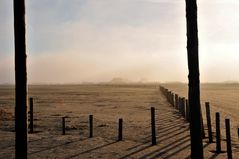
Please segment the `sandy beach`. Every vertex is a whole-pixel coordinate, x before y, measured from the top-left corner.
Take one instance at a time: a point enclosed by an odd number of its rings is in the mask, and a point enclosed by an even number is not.
[[[29,97],[34,97],[34,129],[35,133],[29,135],[29,158],[46,158],[50,159],[57,158],[63,159],[78,158],[105,158],[109,159],[138,158],[142,159],[147,158],[159,158],[178,159],[189,158],[190,154],[190,141],[189,124],[180,115],[166,100],[159,90],[157,85],[44,85],[29,86]],[[9,158],[14,158],[14,121],[12,116],[1,121],[0,130],[1,141],[0,142],[0,158],[4,159]],[[0,102],[1,108],[5,110],[9,113],[13,113],[14,101],[14,90],[12,86],[1,86]],[[222,159],[226,158],[226,152],[219,154],[214,153],[215,149],[215,143],[211,144],[207,143],[208,139],[204,139],[204,156],[208,159]],[[152,146],[151,141],[150,108],[155,106],[156,112],[156,117],[157,145]],[[123,141],[117,141],[118,137],[118,122],[119,118],[123,118]],[[92,114],[94,126],[93,138],[89,138],[89,115]],[[233,149],[233,155],[235,159],[239,156],[239,148],[234,140]],[[66,135],[62,135],[62,117],[67,115],[66,122]],[[223,137],[222,144],[222,151],[226,150],[225,141]]]

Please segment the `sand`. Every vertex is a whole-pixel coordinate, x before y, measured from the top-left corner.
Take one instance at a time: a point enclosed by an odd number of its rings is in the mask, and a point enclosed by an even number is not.
[[[168,158],[177,159],[188,158],[190,155],[190,144],[189,125],[179,114],[173,107],[171,107],[159,90],[157,85],[47,85],[43,86],[29,86],[29,96],[34,97],[35,133],[29,135],[29,158],[58,158],[62,159],[79,158],[85,159],[88,158],[107,158],[111,159],[136,158]],[[14,158],[14,121],[11,119],[1,121],[0,130],[0,158]],[[14,101],[14,88],[11,86],[1,86],[0,97],[0,102],[1,108],[9,112],[13,113]],[[150,110],[152,106],[156,108],[156,117],[157,145],[152,147],[151,143]],[[226,153],[218,154],[214,154],[215,144],[207,144],[207,138],[204,141],[204,152],[205,158],[226,158]],[[123,118],[123,141],[117,141],[118,118]],[[89,139],[89,133],[88,118],[91,113],[94,117],[94,137]],[[66,135],[62,135],[61,126],[61,116],[68,116],[66,124]],[[233,151],[234,159],[239,155],[238,146],[234,144]],[[225,141],[222,141],[223,145],[223,150],[226,150],[225,145]]]
[[[226,137],[225,136],[225,119],[230,119],[231,127],[231,132],[233,140],[233,144],[239,144],[238,139],[237,130],[239,126],[239,84],[227,84],[223,83],[225,84],[202,84],[201,87],[201,102],[202,112],[204,121],[204,125],[206,122],[205,102],[210,102],[213,131],[215,131],[215,113],[218,112],[220,113],[221,124],[222,132],[222,136]],[[183,97],[187,97],[187,85],[185,84],[165,84],[166,87]]]

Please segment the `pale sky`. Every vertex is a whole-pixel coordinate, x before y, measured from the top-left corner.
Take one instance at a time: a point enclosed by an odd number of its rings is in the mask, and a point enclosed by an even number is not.
[[[66,83],[93,82],[108,81],[115,77],[119,77],[135,81],[142,79],[161,82],[170,81],[176,81],[187,82],[187,78],[188,70],[187,66],[186,33],[185,4],[185,0],[26,0],[27,38],[28,70],[28,83]],[[239,0],[198,0],[199,48],[201,82],[239,81],[239,15],[238,11],[239,7]],[[0,83],[14,83],[14,48],[13,25],[13,4],[12,0],[0,0]]]

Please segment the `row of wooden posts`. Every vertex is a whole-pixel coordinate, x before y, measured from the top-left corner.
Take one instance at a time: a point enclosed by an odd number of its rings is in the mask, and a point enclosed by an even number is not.
[[[124,119],[120,118],[118,124],[118,141],[122,141],[123,139],[123,120]],[[93,115],[89,115],[89,138],[93,138],[93,131],[94,133],[93,128]],[[71,118],[69,117],[62,117],[62,135],[66,135],[66,118]]]
[[[175,94],[167,89],[163,87],[160,87],[160,89],[167,99],[167,100],[174,108],[178,110],[180,114],[184,117],[186,121],[190,122],[190,107],[187,99],[179,96],[180,95]],[[216,124],[216,150],[217,154],[222,152],[221,147],[221,141],[220,120],[220,113],[216,111],[216,120],[215,118]],[[213,143],[212,127],[211,123],[210,108],[210,104],[211,103],[207,102],[205,103],[206,109],[207,126],[208,130],[208,141],[209,143]],[[231,159],[232,157],[231,139],[230,130],[230,120],[226,118],[225,122],[226,126],[226,132],[227,150],[228,158]],[[151,110],[151,127],[152,145],[156,145],[157,144],[156,137],[156,133],[155,112],[155,108],[151,106],[150,112]],[[29,116],[29,133],[33,133],[34,131],[34,127],[33,120],[34,122],[33,113],[33,98],[30,98],[29,101],[30,105]],[[118,124],[118,141],[122,141],[123,139],[123,120],[124,119],[120,118]],[[89,137],[92,138],[93,136],[93,115],[89,115]],[[62,117],[62,135],[66,135],[66,118],[70,118],[68,117]],[[204,138],[205,138],[204,127],[202,122],[202,132],[201,132]],[[239,128],[238,130],[238,137],[239,135]],[[203,122],[202,116],[201,117],[201,122],[202,120]]]
[[[175,108],[180,112],[187,122],[188,121],[190,124],[190,107],[186,98],[182,97],[181,97],[177,94],[176,94],[161,86],[160,85],[160,89],[163,94],[167,99],[168,102]],[[220,113],[218,112],[215,113],[216,133],[216,153],[220,153],[222,152],[221,145],[221,138],[220,119]],[[232,151],[231,142],[230,123],[230,119],[225,119],[226,136],[227,152],[228,159],[232,159]],[[213,143],[212,126],[211,121],[210,103],[208,102],[205,103],[206,113],[207,124],[208,134],[208,141],[209,143]],[[202,114],[201,112],[201,116],[202,134],[203,138],[205,138],[204,126],[203,121]],[[237,132],[238,136],[238,140],[239,138],[239,127]]]
[[[153,107],[151,107],[151,125],[152,141],[152,145],[156,145],[157,144],[156,139],[156,130],[155,113],[155,108]],[[118,122],[118,141],[122,141],[123,139],[123,120],[121,117]],[[89,115],[89,138],[92,138],[93,136],[93,115]],[[66,118],[70,118],[68,117],[62,117],[62,135],[65,135],[66,133]]]
[[[153,107],[152,106],[150,110],[151,112],[151,125],[152,141],[152,145],[156,145],[157,144],[156,139],[156,130],[155,113],[155,108]],[[28,120],[29,118],[29,123],[28,127],[29,129],[29,133],[34,133],[34,127],[33,106],[33,98],[29,98],[29,100],[30,108],[28,113],[29,115]],[[122,141],[123,139],[123,120],[121,117],[118,122],[118,141]],[[89,115],[89,138],[92,138],[93,136],[93,115]],[[65,116],[63,117],[62,118],[62,135],[66,135],[66,119],[71,117],[67,117]]]

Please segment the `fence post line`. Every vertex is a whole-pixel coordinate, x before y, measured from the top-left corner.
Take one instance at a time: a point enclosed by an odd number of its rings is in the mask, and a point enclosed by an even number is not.
[[[33,116],[33,99],[32,96],[29,100],[30,104],[30,112],[29,113],[30,117],[30,121],[29,126],[30,130],[29,133],[33,133],[34,129],[34,126],[33,119],[34,121]]]
[[[156,135],[155,120],[155,108],[153,107],[151,107],[151,122],[152,136],[152,145],[156,145],[157,144],[156,141]]]
[[[65,135],[65,117],[62,117],[62,135]]]
[[[89,129],[90,133],[89,131],[89,137],[92,138],[93,136],[93,115],[89,115]]]
[[[227,149],[227,153],[228,159],[232,159],[232,152],[231,141],[230,126],[230,119],[225,119],[226,133],[226,137]]]
[[[123,139],[123,120],[121,117],[119,120],[118,134],[118,141],[122,141]]]
[[[218,111],[216,114],[216,152],[219,153],[221,152],[221,139],[220,124],[220,114]]]
[[[210,107],[210,103],[208,102],[205,103],[206,111],[207,125],[208,129],[208,133],[209,143],[213,143],[212,129],[211,122]]]

